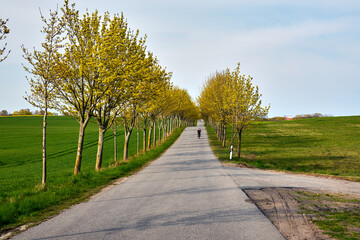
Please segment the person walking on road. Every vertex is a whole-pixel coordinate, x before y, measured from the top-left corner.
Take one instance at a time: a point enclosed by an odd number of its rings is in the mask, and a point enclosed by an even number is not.
[[[201,136],[201,131],[200,127],[197,131],[198,136],[199,140]]]

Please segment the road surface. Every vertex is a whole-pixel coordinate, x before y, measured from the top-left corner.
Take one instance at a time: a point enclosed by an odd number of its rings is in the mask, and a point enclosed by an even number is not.
[[[164,155],[137,174],[86,202],[74,206],[57,216],[18,235],[13,239],[145,239],[150,240],[169,239],[252,239],[285,239],[270,221],[262,214],[254,204],[248,202],[248,199],[234,178],[230,176],[213,154],[209,146],[206,132],[201,121],[199,125],[202,129],[202,139],[197,138],[197,127],[187,127],[176,142]]]
[[[224,167],[227,173],[231,176],[241,189],[246,190],[251,189],[274,188],[300,188],[318,191],[323,191],[346,194],[356,195],[360,195],[360,182],[355,182],[343,180],[322,177],[310,176],[298,174],[292,174],[273,171],[267,171],[263,170],[246,168],[228,167]]]

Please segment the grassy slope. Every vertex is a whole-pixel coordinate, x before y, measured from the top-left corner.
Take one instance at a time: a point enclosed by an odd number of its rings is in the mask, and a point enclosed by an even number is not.
[[[360,116],[354,116],[350,117],[335,117],[272,122],[264,122],[256,126],[245,130],[243,136],[242,153],[241,160],[234,158],[232,162],[239,162],[264,169],[269,169],[282,170],[294,172],[331,175],[353,180],[360,181]],[[228,161],[229,157],[229,153],[228,148],[221,148],[215,137],[212,129],[208,128],[215,152],[221,160]],[[230,139],[231,133],[231,128],[229,127],[227,133],[228,139]],[[237,145],[236,137],[234,146]]]
[[[57,204],[69,205],[82,199],[114,179],[127,175],[145,165],[148,161],[157,157],[181,134],[181,128],[164,145],[137,158],[127,163],[121,163],[120,167],[113,168],[109,166],[113,163],[113,135],[111,129],[106,133],[105,140],[103,166],[109,168],[98,173],[94,171],[97,146],[98,129],[96,123],[90,123],[86,130],[81,174],[76,177],[72,176],[76,151],[78,132],[78,124],[74,119],[67,117],[50,117],[48,123],[48,187],[44,190],[40,189],[42,165],[41,145],[42,135],[41,129],[42,117],[0,117],[0,230],[9,227],[36,220],[50,210],[57,211]],[[120,127],[118,133],[118,158],[122,159],[124,135]],[[129,150],[130,156],[136,154],[136,131],[134,131],[130,143]]]

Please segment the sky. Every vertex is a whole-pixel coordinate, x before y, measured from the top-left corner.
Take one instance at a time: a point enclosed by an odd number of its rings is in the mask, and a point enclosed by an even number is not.
[[[294,116],[298,114],[319,113],[336,116],[360,115],[360,1],[356,0],[193,0],[71,0],[81,12],[98,10],[101,14],[107,11],[113,14],[123,12],[132,30],[139,29],[142,36],[147,35],[147,48],[158,57],[161,66],[173,73],[172,82],[181,88],[186,88],[195,101],[200,92],[203,83],[214,72],[228,69],[233,70],[240,61],[242,74],[252,76],[262,95],[263,106],[270,105],[269,117],[280,116]],[[7,42],[7,49],[11,50],[9,57],[0,64],[0,110],[4,109],[11,113],[22,108],[36,109],[24,100],[25,92],[29,92],[29,86],[22,65],[26,63],[22,57],[21,44],[30,49],[34,47],[39,50],[44,39],[44,35],[40,31],[42,27],[39,8],[46,17],[50,9],[63,6],[63,0],[12,0],[1,2],[0,18],[9,20],[10,33],[5,41],[0,41],[0,48]]]

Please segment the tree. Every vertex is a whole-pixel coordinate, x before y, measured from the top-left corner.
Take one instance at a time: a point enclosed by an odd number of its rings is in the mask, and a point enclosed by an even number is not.
[[[61,43],[63,39],[62,35],[64,31],[63,26],[58,16],[58,11],[53,11],[55,12],[50,11],[50,18],[46,19],[40,12],[44,26],[41,32],[45,35],[45,41],[42,45],[43,50],[39,51],[34,49],[33,52],[29,52],[23,45],[22,48],[24,53],[23,57],[27,60],[31,67],[24,66],[24,69],[30,74],[34,76],[34,78],[27,79],[30,85],[31,94],[26,96],[25,99],[34,106],[40,108],[43,116],[43,137],[42,141],[43,163],[42,183],[43,187],[46,185],[47,163],[46,156],[47,158],[46,147],[46,131],[49,103],[54,102],[54,94],[52,93],[54,86],[54,81],[56,81],[56,69],[55,71],[56,62],[59,56],[58,50],[62,47]]]
[[[225,146],[226,140],[226,130],[227,126],[231,121],[231,112],[230,99],[233,94],[234,89],[231,88],[229,84],[230,84],[229,71],[228,70],[221,72],[216,72],[215,75],[210,76],[203,86],[203,90],[198,100],[200,105],[202,114],[207,116],[211,116],[212,119],[218,123],[215,129],[218,137],[221,142],[222,142],[222,146]]]
[[[189,94],[186,89],[181,89],[177,87],[173,87],[170,92],[169,98],[165,103],[166,107],[164,106],[166,110],[167,114],[171,118],[176,121],[176,127],[193,125],[199,118],[198,108],[196,107]]]
[[[6,39],[6,35],[9,34],[10,30],[6,25],[8,21],[8,19],[4,20],[3,21],[0,17],[0,41]],[[4,61],[8,56],[10,52],[10,49],[6,54],[6,50],[7,44],[6,42],[3,48],[0,48],[0,62]],[[1,57],[1,56],[5,54],[5,56]]]
[[[131,41],[131,32],[128,28],[127,22],[124,18],[123,14],[114,16],[111,22],[106,13],[105,18],[109,25],[103,23],[101,39],[102,44],[99,52],[100,66],[101,73],[99,77],[106,79],[107,86],[104,85],[107,89],[95,108],[94,114],[99,127],[99,133],[98,148],[95,169],[100,170],[101,169],[102,161],[104,138],[105,132],[112,126],[114,137],[114,160],[117,165],[117,118],[121,110],[120,105],[124,98],[124,93],[126,90],[124,86],[128,73],[131,69],[132,66],[130,62],[131,57],[131,51],[129,50]]]
[[[149,84],[152,80],[151,75],[151,67],[154,63],[154,59],[151,53],[146,53],[145,41],[144,37],[137,40],[138,32],[132,40],[133,43],[131,47],[133,65],[132,70],[129,74],[127,79],[125,82],[126,93],[123,96],[123,100],[121,104],[121,116],[123,119],[125,141],[124,144],[124,151],[123,160],[126,161],[128,157],[128,146],[131,134],[136,123],[136,120],[140,114],[141,106],[148,98],[147,94],[151,89],[148,88]]]
[[[173,100],[171,96],[171,92],[173,87],[170,83],[171,73],[162,72],[162,74],[158,71],[159,79],[164,79],[163,83],[156,85],[157,94],[150,99],[147,103],[146,115],[150,121],[149,132],[148,137],[147,148],[150,149],[151,145],[156,146],[156,124],[157,120],[162,113],[167,110],[168,107],[172,106]],[[146,129],[143,130],[146,132]]]
[[[0,116],[8,116],[9,114],[7,110],[3,110],[0,112]]]
[[[233,93],[232,102],[231,106],[234,123],[238,137],[237,157],[241,158],[240,157],[241,149],[241,138],[243,130],[249,126],[253,122],[257,121],[261,121],[268,113],[270,106],[263,107],[261,106],[262,102],[260,99],[262,95],[259,92],[258,86],[254,86],[252,83],[253,78],[250,76],[240,75],[240,64],[239,62],[237,68],[232,72],[231,77],[231,85],[232,89],[237,89]]]
[[[257,86],[253,86],[251,76],[245,77],[244,75],[240,75],[240,64],[238,64],[237,68],[232,72],[228,69],[222,72],[218,72],[206,81],[199,96],[198,101],[201,111],[201,116],[208,122],[215,122],[216,124],[215,129],[221,142],[223,147],[226,145],[226,126],[231,123],[233,128],[235,128],[238,136],[238,141],[237,154],[240,158],[241,146],[241,138],[243,130],[255,121],[262,121],[266,116],[270,106],[262,107],[261,104],[261,95]]]
[[[151,135],[154,129],[155,133],[156,118],[165,110],[164,106],[169,105],[171,101],[168,97],[169,88],[171,87],[170,83],[171,73],[169,73],[158,64],[156,59],[154,63],[151,67],[151,80],[147,82],[147,84],[145,87],[146,93],[144,92],[145,97],[140,105],[141,107],[140,111],[142,115],[143,119],[143,131],[144,135],[143,142],[143,150],[146,151],[146,136],[147,128],[150,121],[150,127],[148,143],[148,149],[151,145]]]
[[[104,21],[100,39],[101,42],[99,50],[99,78],[103,78],[102,82],[107,82],[107,85],[102,85],[104,93],[95,108],[94,113],[99,129],[99,136],[95,170],[101,170],[103,150],[105,132],[110,128],[115,121],[120,109],[119,105],[121,101],[124,90],[123,85],[124,78],[128,69],[127,63],[129,60],[129,40],[130,32],[127,27],[127,23],[123,16],[115,15],[111,22],[106,14],[104,18],[109,22],[109,27]],[[116,125],[113,129],[114,133],[114,159],[117,163],[116,148]]]
[[[102,37],[103,41],[100,58],[102,62],[100,66],[104,68],[104,73],[108,72],[113,75],[108,76],[100,74],[100,76],[108,77],[112,79],[110,87],[105,93],[95,109],[95,117],[99,126],[99,138],[98,151],[96,163],[96,171],[101,168],[101,160],[103,148],[103,137],[106,130],[111,126],[117,115],[122,116],[125,132],[124,155],[123,159],[126,160],[128,153],[128,145],[131,133],[137,121],[141,107],[149,97],[152,91],[148,84],[153,81],[149,76],[151,71],[151,67],[155,61],[151,53],[146,53],[145,38],[139,38],[139,29],[135,33],[128,29],[126,21],[123,16],[115,15],[109,26],[104,32]],[[114,131],[114,137],[117,135]]]
[[[103,96],[109,88],[107,80],[110,79],[100,77],[101,72],[99,68],[100,64],[99,60],[101,43],[101,18],[97,11],[91,14],[87,11],[81,19],[78,12],[73,4],[69,6],[68,0],[66,0],[63,9],[62,7],[63,15],[62,19],[66,30],[68,42],[65,45],[64,52],[57,62],[57,81],[55,85],[55,93],[58,100],[56,107],[59,111],[67,115],[73,116],[79,123],[79,133],[77,151],[74,170],[75,175],[79,173],[81,169],[82,154],[85,132],[86,127],[93,115],[97,104],[100,102]]]

